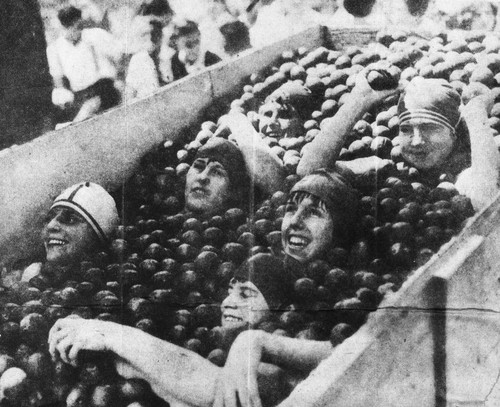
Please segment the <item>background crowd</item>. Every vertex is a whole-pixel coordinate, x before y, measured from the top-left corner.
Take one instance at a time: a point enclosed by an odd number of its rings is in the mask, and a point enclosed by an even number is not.
[[[328,0],[265,0],[259,1],[237,0],[205,0],[201,1],[155,0],[134,1],[125,3],[111,0],[99,3],[92,0],[71,0],[67,2],[42,2],[42,14],[46,30],[48,63],[54,83],[52,101],[58,110],[56,121],[60,126],[88,118],[98,112],[128,100],[145,97],[164,85],[254,47],[262,47],[301,31],[316,24],[323,24],[339,28],[362,26],[381,28],[392,26],[410,26],[431,37],[444,29],[479,29],[494,30],[497,25],[497,2],[492,0],[477,2],[465,0],[454,2],[439,0],[388,0],[384,1]]]

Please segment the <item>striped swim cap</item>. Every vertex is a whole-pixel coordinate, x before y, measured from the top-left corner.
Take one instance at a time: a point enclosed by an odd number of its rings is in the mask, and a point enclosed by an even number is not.
[[[113,232],[118,225],[119,221],[118,213],[114,199],[111,196],[103,187],[95,183],[89,182],[82,182],[69,187],[56,198],[50,209],[57,207],[64,207],[69,208],[81,215],[92,228],[103,244],[111,238]]]

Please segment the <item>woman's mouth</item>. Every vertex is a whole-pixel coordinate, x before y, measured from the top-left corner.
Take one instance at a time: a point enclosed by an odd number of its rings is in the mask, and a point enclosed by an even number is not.
[[[223,317],[226,322],[242,322],[243,320],[242,318],[237,316],[225,314]]]
[[[301,249],[305,247],[310,243],[309,239],[303,236],[294,234],[290,234],[288,237],[287,242],[289,247],[297,249]]]
[[[192,194],[200,196],[204,196],[208,194],[208,190],[202,187],[194,187],[196,188],[192,188],[191,191]]]
[[[68,242],[64,240],[55,238],[51,238],[47,240],[47,246],[63,246],[67,244]]]

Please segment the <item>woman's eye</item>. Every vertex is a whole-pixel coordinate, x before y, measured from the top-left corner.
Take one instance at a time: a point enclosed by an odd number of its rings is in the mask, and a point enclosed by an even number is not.
[[[295,212],[296,210],[296,205],[292,204],[286,204],[285,209],[286,212]]]
[[[204,163],[199,161],[195,161],[193,164],[193,168],[197,169],[198,170],[203,170],[204,166]]]
[[[407,135],[411,133],[411,128],[409,127],[404,126],[400,126],[400,132],[406,135]]]

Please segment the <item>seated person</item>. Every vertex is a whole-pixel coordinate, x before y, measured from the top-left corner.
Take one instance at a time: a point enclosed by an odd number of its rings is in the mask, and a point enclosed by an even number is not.
[[[177,80],[190,74],[198,72],[209,66],[213,65],[221,61],[221,58],[210,51],[201,49],[201,35],[198,26],[195,22],[190,20],[179,19],[174,21],[172,34],[170,40],[170,46],[176,51],[171,59],[171,68],[173,80]]]
[[[493,103],[492,93],[476,96],[466,106],[462,108],[460,95],[443,79],[425,79],[417,77],[408,84],[398,103],[399,129],[402,156],[406,163],[418,169],[425,178],[436,179],[441,173],[447,173],[456,179],[455,186],[459,192],[469,197],[476,210],[490,202],[498,192],[498,182],[500,163],[500,157],[490,129],[486,122]],[[298,175],[304,175],[318,168],[329,167],[335,164],[349,132],[357,121],[371,108],[389,96],[396,94],[398,90],[375,91],[368,85],[365,70],[359,76],[350,97],[329,123],[305,149],[297,170]],[[349,165],[349,162],[338,162],[337,165]]]
[[[116,67],[122,56],[121,50],[110,34],[104,30],[99,28],[83,29],[83,21],[81,15],[81,11],[77,8],[70,6],[60,10],[58,16],[62,29],[62,34],[55,42],[48,46],[47,51],[50,72],[54,83],[54,89],[52,95],[52,100],[55,105],[63,110],[62,115],[66,121],[71,120],[75,122],[81,121],[118,104],[120,100],[120,95],[114,84],[117,73]]]
[[[163,58],[162,47],[163,29],[159,21],[151,21],[143,35],[149,36],[150,40],[147,47],[136,53],[131,57],[127,71],[125,82],[125,91],[126,99],[141,98],[148,96],[172,80],[168,70],[165,74],[165,68],[168,64],[170,60]]]
[[[118,372],[124,376],[144,379],[149,382],[154,392],[173,406],[211,406],[214,400],[216,380],[221,373],[221,369],[196,353],[155,337],[138,329],[107,321],[67,318],[58,320],[52,328],[49,335],[49,351],[55,357],[59,357],[66,363],[77,365],[79,352],[84,350],[95,351],[106,351],[114,354]],[[222,314],[221,323],[224,332],[255,328],[259,324],[272,318],[272,311],[287,305],[287,295],[291,282],[281,266],[280,261],[271,255],[260,253],[247,260],[236,272],[229,285],[228,295],[221,305]],[[276,405],[281,394],[279,369],[262,364],[259,370],[269,379],[262,383],[261,391],[270,395],[271,399],[268,405]]]
[[[44,268],[55,267],[59,270],[72,270],[79,267],[81,261],[93,254],[107,249],[107,244],[119,222],[118,214],[115,202],[111,195],[98,184],[87,182],[74,185],[67,189],[56,198],[48,213],[41,235],[46,254],[46,264],[34,263],[26,268],[21,277],[21,281],[27,281],[43,272]]]
[[[336,247],[348,247],[351,241],[358,215],[358,204],[359,200],[356,191],[348,184],[343,176],[335,172],[330,173],[323,170],[319,170],[297,182],[290,192],[286,207],[281,229],[282,235],[282,244],[285,255],[289,256],[302,263],[325,258],[329,249]]]

